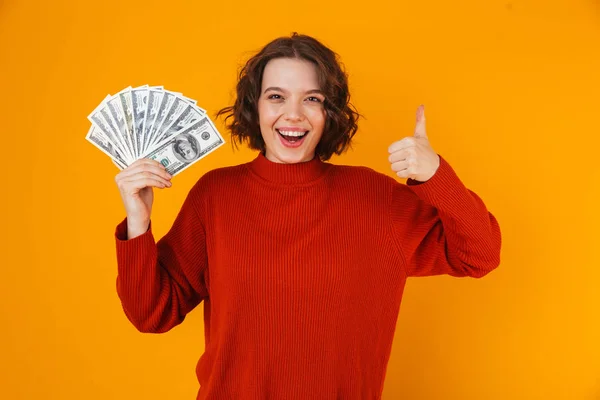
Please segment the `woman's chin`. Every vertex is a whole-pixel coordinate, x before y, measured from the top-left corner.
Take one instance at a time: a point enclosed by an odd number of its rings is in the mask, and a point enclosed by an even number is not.
[[[280,163],[292,164],[297,163],[308,161],[312,159],[314,155],[314,150],[311,154],[301,148],[293,149],[284,149],[278,149],[279,151],[271,153],[272,157],[267,150],[267,158],[271,160],[276,160]]]

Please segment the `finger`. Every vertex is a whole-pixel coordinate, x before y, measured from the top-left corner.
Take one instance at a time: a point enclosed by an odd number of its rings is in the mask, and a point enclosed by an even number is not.
[[[139,166],[135,169],[128,171],[124,174],[125,177],[132,176],[142,173],[147,172],[152,173],[161,177],[165,179],[170,180],[172,177],[167,171],[159,166],[150,164],[151,165],[145,164]]]
[[[120,173],[120,179],[125,179],[143,172],[150,172],[166,179],[171,179],[172,177],[162,166],[162,164],[157,165],[156,163],[141,163],[136,166],[131,165],[132,168],[125,170]]]
[[[408,157],[408,154],[406,150],[407,149],[403,149],[392,153],[389,155],[388,160],[391,164],[392,163],[404,160]]]
[[[122,170],[117,176],[116,178],[130,175],[130,171],[139,171],[139,168],[145,166],[155,166],[159,168],[165,169],[163,165],[153,160],[147,159],[137,159],[132,163]]]
[[[412,174],[410,173],[409,169],[404,169],[397,172],[396,171],[396,175],[400,178],[404,178],[407,179],[411,177]]]
[[[396,172],[399,172],[403,170],[408,169],[409,165],[409,162],[406,160],[401,161],[395,162],[391,164],[391,169]]]
[[[165,166],[163,165],[159,162],[155,160],[144,158],[135,161],[126,168],[125,171],[136,168],[140,166],[155,166],[161,169],[166,170]]]
[[[416,123],[414,137],[418,137],[427,138],[426,129],[426,123],[424,111],[424,105],[420,105],[417,110]]]
[[[144,171],[130,177],[130,181],[131,180],[143,178],[147,178],[156,179],[160,181],[165,183],[167,186],[171,186],[172,184],[169,179],[167,179],[150,171]]]
[[[145,176],[134,178],[130,180],[123,182],[123,187],[126,191],[135,193],[142,189],[146,187],[154,187],[161,188],[170,187],[171,183],[159,177],[154,175],[155,176],[145,177]]]
[[[388,149],[388,153],[392,153],[411,147],[416,146],[416,144],[414,138],[409,136],[391,144]]]
[[[162,164],[155,160],[150,159],[146,158],[141,158],[134,161],[134,162],[129,165],[129,167],[134,167],[140,165],[148,164],[149,165],[158,165],[164,167]]]

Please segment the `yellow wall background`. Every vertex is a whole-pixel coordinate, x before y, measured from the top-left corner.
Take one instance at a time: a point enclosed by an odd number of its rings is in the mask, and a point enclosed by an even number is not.
[[[204,348],[202,307],[193,310],[184,324],[163,335],[139,334],[126,319],[115,290],[116,264],[113,231],[125,213],[113,178],[118,171],[108,158],[84,139],[89,125],[86,117],[104,97],[130,85],[160,85],[194,98],[212,114],[231,102],[238,66],[270,39],[296,31],[317,37],[340,54],[349,72],[353,103],[367,119],[362,120],[353,150],[331,162],[367,166],[393,176],[387,161],[387,145],[413,132],[415,107],[425,103],[431,146],[448,160],[468,187],[478,193],[499,221],[503,235],[502,263],[496,271],[480,280],[447,277],[411,278],[407,283],[383,394],[383,400],[600,399],[600,154],[600,2],[591,0],[341,1],[296,2],[270,1],[191,2],[172,1],[36,2],[0,0],[0,132],[4,144],[1,186],[0,399],[193,399],[198,388],[193,368]],[[228,143],[175,178],[171,189],[157,192],[153,214],[155,234],[160,237],[167,231],[192,184],[209,169],[251,161],[255,152],[233,150],[221,120],[216,122]]]

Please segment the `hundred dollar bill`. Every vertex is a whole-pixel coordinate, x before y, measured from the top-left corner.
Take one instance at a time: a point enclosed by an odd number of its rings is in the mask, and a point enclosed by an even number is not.
[[[197,101],[195,100],[182,95],[181,96],[182,98],[188,102],[192,104],[197,105]]]
[[[142,151],[143,136],[143,126],[147,105],[147,101],[149,90],[147,85],[139,87],[130,90],[133,118],[133,133],[135,145],[135,153],[139,155]]]
[[[207,116],[205,116],[193,124],[185,128],[170,138],[158,143],[158,146],[142,157],[158,161],[164,165],[168,173],[174,176],[225,143],[223,138]]]
[[[206,113],[206,110],[198,106],[197,105],[197,101],[194,99],[192,99],[181,94],[182,93],[177,93],[179,97],[180,97],[184,100],[196,106],[201,112]]]
[[[111,129],[110,124],[106,119],[105,114],[108,116],[107,114],[102,112],[103,107],[105,106],[105,102],[110,98],[109,94],[92,113],[88,115],[88,119],[92,124],[97,126],[107,139],[111,142],[114,147],[118,148],[121,154],[128,161],[133,160],[128,157],[128,153],[125,149],[126,146],[123,144],[117,134]]]
[[[128,143],[130,148],[130,152],[136,157],[135,150],[133,132],[133,114],[131,102],[131,98],[130,91],[132,87],[130,86],[115,95],[115,96],[119,98],[121,107],[124,117],[126,124],[126,129],[128,136]]]
[[[181,93],[180,92],[176,92],[165,90],[165,91],[170,93],[176,96],[181,98],[187,102],[196,105],[197,103],[197,101],[193,99],[189,98],[185,96]]]
[[[120,97],[117,95],[110,98],[107,102],[107,106],[108,112],[116,129],[118,133],[122,139],[122,142],[126,145],[126,149],[128,152],[128,156],[133,159],[135,156],[132,151],[133,147],[130,141],[131,139],[128,132],[124,112],[121,105]]]
[[[166,116],[162,122],[161,126],[157,128],[153,141],[150,145],[151,147],[160,142],[166,129],[172,125],[173,123],[185,109],[189,104],[189,103],[179,97],[175,96],[175,98],[171,107]]]
[[[114,147],[110,140],[109,141],[99,128],[92,124],[86,136],[86,140],[87,140],[99,149],[104,153],[109,156],[120,169],[124,169],[127,165],[127,162],[118,149]]]
[[[119,162],[113,159],[112,160],[113,164],[114,164],[121,170],[125,169],[128,166],[123,164],[122,164]]]
[[[196,106],[198,110],[199,110],[203,113],[206,114],[206,110],[198,106],[197,105],[197,101],[194,99],[185,96],[181,93],[179,92],[175,92],[164,90],[171,93],[179,97],[187,102],[192,104]]]
[[[149,137],[146,141],[148,142],[147,149],[151,147],[151,145],[154,141],[154,138],[158,132],[158,130],[162,124],[174,102],[177,97],[171,92],[165,90],[159,106],[155,120],[151,128],[149,133]]]
[[[149,144],[150,132],[151,131],[156,119],[161,101],[164,95],[164,91],[159,89],[149,89],[147,107],[145,114],[145,120],[143,126],[143,132],[142,136],[143,140],[142,146],[142,152],[145,152],[147,149]]]
[[[187,104],[184,109],[174,121],[170,123],[170,125],[165,127],[161,133],[159,138],[156,138],[156,143],[161,142],[172,136],[186,127],[194,123],[202,118],[206,114],[197,107],[192,104]]]
[[[206,115],[206,110],[198,106],[196,100],[187,97],[178,92],[175,92],[164,89],[163,92],[165,94],[160,105],[157,117],[153,124],[152,128],[149,134],[150,139],[145,147],[145,151],[157,142],[157,136],[164,127],[163,122],[166,116],[169,112],[176,98],[179,98],[184,101],[194,105],[199,112]],[[164,138],[164,135],[160,136]]]
[[[126,157],[133,158],[129,151],[127,144],[125,140],[121,135],[115,122],[112,117],[108,108],[108,103],[111,97],[107,97],[105,101],[102,105],[99,110],[111,132],[113,137],[116,138],[117,141],[122,150],[123,150]]]

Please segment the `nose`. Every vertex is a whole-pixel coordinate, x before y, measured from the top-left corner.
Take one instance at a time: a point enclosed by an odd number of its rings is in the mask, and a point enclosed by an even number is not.
[[[287,102],[284,116],[286,120],[291,121],[299,121],[303,119],[304,117],[301,106],[295,102],[289,101],[291,102]]]

